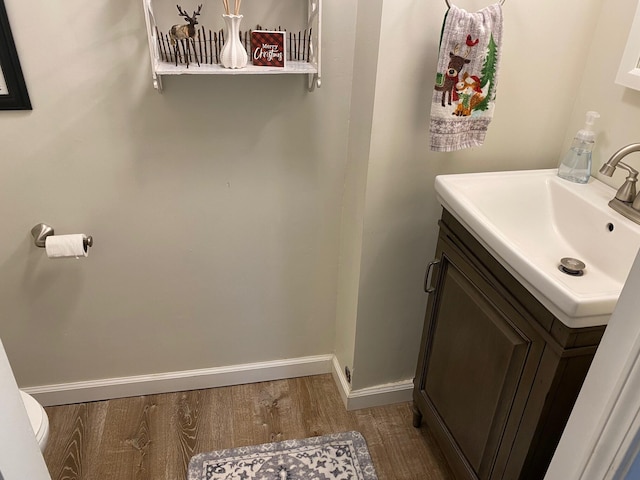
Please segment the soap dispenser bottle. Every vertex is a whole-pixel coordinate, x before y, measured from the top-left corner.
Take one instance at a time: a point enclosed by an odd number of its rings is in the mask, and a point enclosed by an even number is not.
[[[583,129],[579,130],[576,135],[569,150],[562,159],[558,168],[558,176],[572,182],[584,184],[588,182],[590,176],[592,161],[592,152],[595,142],[595,133],[592,129],[596,119],[600,117],[599,113],[594,111],[589,111],[586,115],[586,120]]]

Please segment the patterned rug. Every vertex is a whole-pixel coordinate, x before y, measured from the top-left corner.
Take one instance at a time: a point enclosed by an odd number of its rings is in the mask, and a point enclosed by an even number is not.
[[[318,437],[223,450],[195,455],[190,462],[188,472],[188,480],[378,480],[363,436],[357,432],[347,432]]]

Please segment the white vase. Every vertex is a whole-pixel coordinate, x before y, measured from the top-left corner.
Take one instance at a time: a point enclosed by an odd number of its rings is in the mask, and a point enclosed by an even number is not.
[[[239,28],[243,15],[222,15],[227,27],[227,32],[228,38],[225,38],[225,42],[220,55],[220,62],[222,66],[226,68],[237,69],[243,68],[247,65],[248,59],[247,53],[239,37]]]

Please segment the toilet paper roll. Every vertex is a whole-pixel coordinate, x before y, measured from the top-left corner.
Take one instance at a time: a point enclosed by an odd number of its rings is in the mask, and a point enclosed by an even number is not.
[[[46,237],[45,248],[48,258],[65,258],[74,257],[76,258],[88,256],[88,249],[85,245],[84,241],[85,237],[83,234],[72,234],[68,235],[54,235]]]

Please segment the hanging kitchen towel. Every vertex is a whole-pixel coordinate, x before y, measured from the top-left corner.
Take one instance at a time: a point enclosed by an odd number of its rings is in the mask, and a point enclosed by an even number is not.
[[[493,115],[501,47],[503,18],[500,3],[495,3],[475,13],[471,13],[452,5],[445,16],[441,37],[436,82],[432,97],[430,131],[431,135],[431,151],[448,152],[483,145],[487,129]]]

